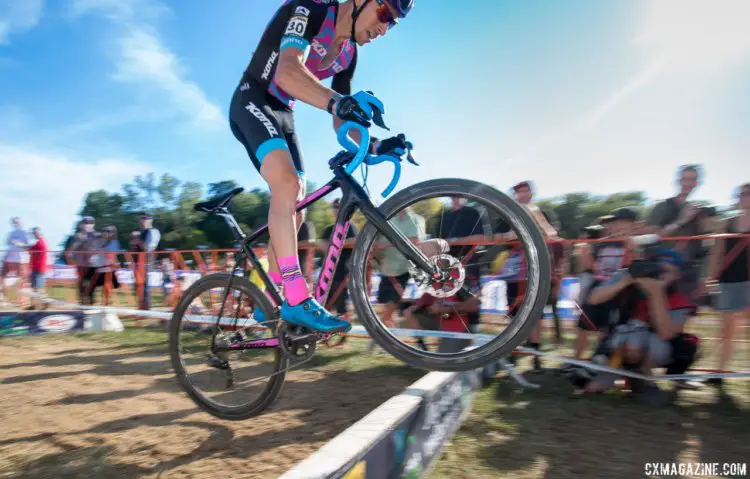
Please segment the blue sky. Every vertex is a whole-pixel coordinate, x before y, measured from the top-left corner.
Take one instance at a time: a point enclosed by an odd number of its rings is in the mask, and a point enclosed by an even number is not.
[[[600,194],[643,189],[653,200],[671,195],[673,170],[683,163],[703,163],[708,176],[696,197],[728,205],[734,187],[750,178],[750,30],[746,26],[750,5],[746,0],[678,0],[611,2],[596,0],[485,0],[449,2],[420,0],[408,20],[362,50],[354,89],[372,89],[386,104],[386,121],[395,132],[404,132],[414,141],[420,168],[405,165],[400,188],[434,177],[464,177],[488,182],[505,190],[520,179],[534,179],[540,196],[549,197],[576,190]],[[231,94],[279,0],[160,1],[156,0],[18,0],[0,4],[0,213],[0,235],[5,236],[10,215],[21,215],[26,226],[40,225],[55,244],[70,230],[85,193],[100,187],[114,191],[137,174],[169,172],[180,179],[207,182],[232,179],[249,188],[264,184],[228,128],[226,117]],[[310,180],[321,184],[329,178],[326,161],[338,148],[328,115],[300,104],[296,118]],[[390,178],[388,165],[371,171],[372,191],[381,191]]]

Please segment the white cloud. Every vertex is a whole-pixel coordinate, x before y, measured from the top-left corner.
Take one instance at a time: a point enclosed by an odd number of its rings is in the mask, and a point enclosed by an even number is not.
[[[115,70],[112,77],[117,81],[137,85],[148,92],[155,93],[159,101],[164,101],[167,108],[188,119],[193,126],[218,130],[225,128],[225,121],[218,106],[209,100],[198,84],[185,78],[186,73],[177,56],[164,44],[155,26],[155,22],[170,12],[165,6],[157,2],[146,2],[142,0],[73,0],[72,11],[74,16],[90,13],[100,14],[119,27],[114,50]]]
[[[19,0],[21,1],[4,2],[0,3],[0,44],[6,44],[10,35],[21,33],[35,27],[38,23],[42,15],[44,7],[44,0]]]
[[[218,106],[208,100],[205,94],[197,84],[182,78],[178,58],[162,44],[159,38],[151,32],[141,29],[133,29],[118,40],[120,53],[114,78],[119,81],[157,88],[167,94],[171,106],[193,122],[197,126],[220,128],[225,128],[225,122]]]
[[[724,68],[746,57],[750,52],[750,3],[746,0],[725,0],[710,2],[703,0],[659,0],[644,3],[639,29],[634,39],[634,43],[651,52],[654,57],[666,63],[669,69],[681,70],[685,73],[710,71],[716,68]]]
[[[123,183],[137,175],[151,171],[146,165],[136,160],[124,158],[103,158],[92,161],[85,161],[54,152],[35,151],[29,148],[0,144],[0,192],[0,211],[6,216],[0,219],[0,241],[7,236],[10,216],[20,216],[26,228],[38,226],[46,233],[50,247],[54,249],[70,232],[87,192],[103,189],[113,192],[118,191]]]

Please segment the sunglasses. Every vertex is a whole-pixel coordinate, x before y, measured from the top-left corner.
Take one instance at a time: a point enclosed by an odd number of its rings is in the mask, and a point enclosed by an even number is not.
[[[741,191],[739,194],[740,197],[750,196],[750,190],[743,190],[745,191]]]
[[[379,22],[390,25],[389,26],[390,29],[399,23],[394,16],[391,10],[384,0],[376,0],[378,7],[376,12],[377,16]]]

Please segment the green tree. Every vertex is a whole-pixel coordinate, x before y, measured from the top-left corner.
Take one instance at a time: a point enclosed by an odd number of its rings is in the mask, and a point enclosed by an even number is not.
[[[161,177],[157,190],[162,205],[168,208],[173,206],[173,204],[177,197],[176,191],[180,184],[180,181],[176,178],[168,173],[164,173]]]

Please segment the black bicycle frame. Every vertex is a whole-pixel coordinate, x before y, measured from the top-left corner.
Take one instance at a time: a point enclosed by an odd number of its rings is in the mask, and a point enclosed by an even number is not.
[[[315,286],[315,299],[324,306],[330,292],[333,276],[341,255],[351,219],[356,209],[360,210],[368,221],[408,259],[430,275],[435,273],[434,267],[423,253],[402,233],[391,225],[386,218],[371,201],[363,187],[344,170],[344,163],[333,167],[334,177],[330,182],[309,195],[297,204],[297,212],[301,211],[338,189],[342,190],[343,195],[339,212],[331,236],[318,282]],[[231,228],[242,241],[242,250],[256,269],[263,282],[277,304],[282,304],[280,292],[268,276],[252,249],[252,244],[268,231],[268,225],[262,226],[246,237],[233,217],[228,211],[217,213],[225,219]]]

